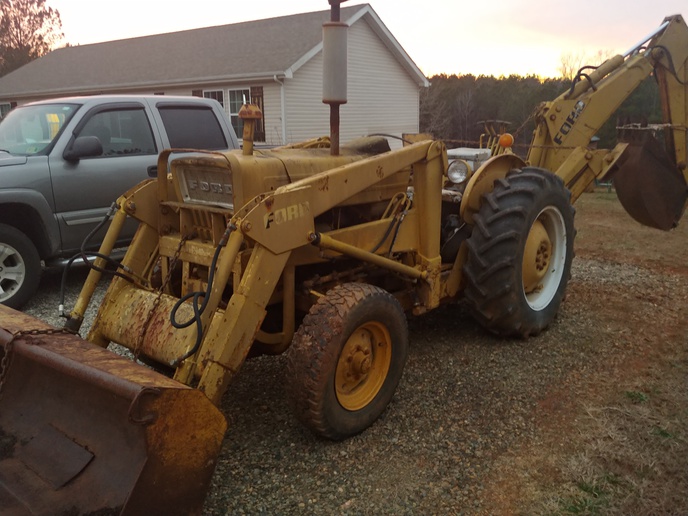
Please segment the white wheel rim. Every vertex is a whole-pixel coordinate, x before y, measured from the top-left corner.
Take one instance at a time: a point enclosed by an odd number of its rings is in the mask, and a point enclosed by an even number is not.
[[[545,309],[551,302],[557,293],[563,277],[567,253],[567,238],[566,227],[563,216],[555,206],[548,206],[541,211],[536,218],[543,225],[546,230],[552,245],[551,257],[548,269],[537,289],[529,293],[524,293],[527,302],[531,309],[538,311]]]
[[[0,302],[5,302],[16,294],[26,279],[26,265],[21,255],[16,249],[9,245],[0,243]]]

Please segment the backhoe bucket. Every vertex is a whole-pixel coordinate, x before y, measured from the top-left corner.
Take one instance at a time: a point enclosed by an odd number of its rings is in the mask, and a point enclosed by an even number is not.
[[[64,333],[10,335],[22,330],[47,330],[49,325],[0,305],[0,357],[6,358],[0,366],[0,513],[5,516],[44,515],[187,515],[200,514],[226,428],[225,418],[204,394],[70,334]]]
[[[613,177],[613,181],[618,198],[625,209],[634,219],[644,225],[663,230],[669,230],[676,227],[684,211],[688,197],[688,187],[682,174],[669,157],[662,144],[648,132],[638,141],[631,141],[622,158],[623,161]]]

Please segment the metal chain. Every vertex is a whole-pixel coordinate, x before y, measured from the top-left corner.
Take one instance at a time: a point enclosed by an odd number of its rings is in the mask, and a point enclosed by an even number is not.
[[[174,254],[168,265],[168,270],[165,278],[159,287],[158,292],[153,302],[153,305],[149,311],[140,332],[135,346],[133,352],[135,359],[138,359],[140,353],[140,349],[148,329],[149,324],[160,302],[163,292],[169,283],[171,279],[173,271],[179,259],[184,244],[190,239],[195,237],[195,233],[187,236],[182,237]]]
[[[515,142],[521,132],[531,120],[534,120],[539,112],[539,106],[536,106],[534,110],[531,113],[517,129],[516,129],[513,134],[514,140]]]
[[[65,328],[58,329],[51,328],[47,329],[41,329],[23,330],[12,333],[12,337],[5,346],[5,350],[2,358],[0,361],[0,397],[1,397],[7,374],[8,374],[12,359],[14,347],[14,342],[17,337],[28,335],[43,335],[66,334],[73,334],[75,333]]]
[[[7,343],[5,349],[4,354],[0,363],[0,397],[2,396],[2,392],[4,385],[6,377],[11,361],[11,357],[12,357],[14,337]]]

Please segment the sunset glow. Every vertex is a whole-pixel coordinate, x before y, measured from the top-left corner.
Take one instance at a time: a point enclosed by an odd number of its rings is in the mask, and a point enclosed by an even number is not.
[[[370,4],[390,31],[425,74],[521,75],[558,76],[563,54],[595,57],[600,52],[606,55],[625,51],[661,24],[664,17],[686,10],[686,0],[656,0],[650,4],[617,0],[594,1],[582,0],[574,4],[541,0],[493,0],[489,2],[465,2],[457,0],[368,0]],[[328,9],[328,0],[255,0],[247,10],[227,0],[208,0],[199,4],[150,0],[119,0],[115,4],[98,0],[48,0],[49,5],[60,12],[66,41],[74,45],[121,39]],[[363,3],[353,0],[344,6]],[[585,62],[595,66],[599,62]]]

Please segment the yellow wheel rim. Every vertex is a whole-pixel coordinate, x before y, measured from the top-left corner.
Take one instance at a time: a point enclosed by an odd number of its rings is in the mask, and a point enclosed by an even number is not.
[[[382,387],[390,368],[392,353],[391,339],[387,328],[379,322],[372,321],[359,326],[348,339],[343,348],[338,361],[335,376],[335,389],[337,398],[341,406],[347,410],[353,411],[362,409],[374,399]]]
[[[540,286],[549,269],[552,252],[552,243],[545,227],[539,220],[536,220],[531,228],[525,245],[522,268],[523,287],[526,294],[536,291]]]

